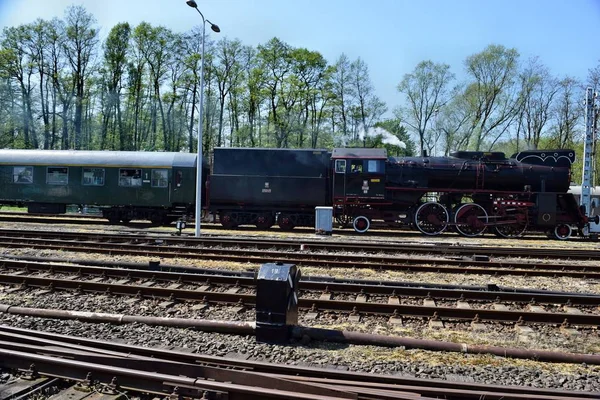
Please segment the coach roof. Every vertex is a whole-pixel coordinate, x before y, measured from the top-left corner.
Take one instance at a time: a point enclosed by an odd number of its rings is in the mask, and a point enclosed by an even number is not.
[[[159,152],[106,151],[48,150],[0,150],[0,165],[44,165],[67,166],[95,166],[118,167],[139,167],[143,168],[164,167],[196,167],[196,155],[191,153]]]

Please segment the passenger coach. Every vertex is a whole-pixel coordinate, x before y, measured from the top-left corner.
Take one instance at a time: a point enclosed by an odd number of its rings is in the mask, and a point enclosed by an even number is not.
[[[27,207],[29,213],[65,213],[68,204],[92,205],[101,207],[103,216],[113,223],[128,222],[134,219],[147,219],[156,224],[168,223],[181,215],[190,214],[194,204],[195,188],[196,155],[187,153],[155,153],[133,152],[32,150],[0,150],[0,180],[2,187],[0,203]]]

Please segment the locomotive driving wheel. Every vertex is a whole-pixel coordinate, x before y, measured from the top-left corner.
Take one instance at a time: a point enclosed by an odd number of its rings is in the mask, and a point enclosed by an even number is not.
[[[523,236],[528,227],[528,217],[526,209],[514,208],[507,208],[499,206],[496,206],[493,213],[495,221],[498,225],[494,227],[494,233],[498,236],[506,238],[517,238]]]
[[[485,209],[481,205],[474,203],[467,203],[459,207],[454,216],[455,227],[459,234],[468,237],[473,237],[481,235],[484,233],[487,227],[488,220],[488,215]]]
[[[428,202],[421,205],[417,210],[415,214],[415,225],[419,231],[426,235],[430,235],[431,236],[440,234],[447,228],[449,220],[449,214],[446,208],[442,204],[435,202]]]

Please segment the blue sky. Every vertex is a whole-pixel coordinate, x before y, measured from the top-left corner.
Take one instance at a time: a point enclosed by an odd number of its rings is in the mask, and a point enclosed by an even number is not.
[[[411,1],[395,0],[197,0],[199,7],[206,17],[221,27],[222,35],[241,39],[245,44],[258,45],[275,36],[294,46],[319,51],[332,63],[344,51],[352,60],[360,56],[367,62],[377,94],[393,109],[402,102],[402,97],[395,89],[404,74],[410,72],[418,62],[428,59],[449,64],[458,77],[464,76],[463,63],[466,57],[482,50],[491,43],[517,48],[523,61],[535,55],[557,76],[569,75],[584,80],[589,69],[600,64],[600,0],[506,0],[502,1],[448,0]],[[168,27],[175,31],[186,31],[199,24],[200,16],[182,0],[0,0],[0,28],[30,22],[38,18],[63,17],[66,6],[80,3],[97,18],[103,38],[114,24],[124,21],[134,25],[142,21]]]

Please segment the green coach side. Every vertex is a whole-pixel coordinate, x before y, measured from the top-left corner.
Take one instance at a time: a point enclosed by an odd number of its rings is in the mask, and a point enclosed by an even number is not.
[[[0,182],[2,186],[0,193],[0,203],[27,205],[30,212],[64,213],[68,204],[83,204],[104,207],[103,214],[114,222],[140,218],[155,220],[159,222],[176,209],[187,211],[194,202],[196,155],[185,153],[90,151],[24,150],[0,150]]]

